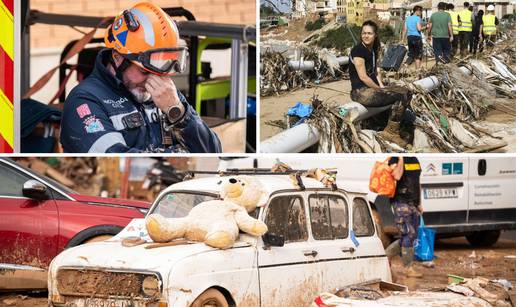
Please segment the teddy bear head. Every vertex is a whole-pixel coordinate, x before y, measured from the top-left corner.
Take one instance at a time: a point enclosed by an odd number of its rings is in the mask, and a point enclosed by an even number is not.
[[[267,194],[259,180],[250,176],[230,176],[232,177],[225,178],[222,185],[220,193],[221,197],[225,200],[230,201],[244,207],[248,212],[252,212],[258,207],[265,205],[267,201]]]

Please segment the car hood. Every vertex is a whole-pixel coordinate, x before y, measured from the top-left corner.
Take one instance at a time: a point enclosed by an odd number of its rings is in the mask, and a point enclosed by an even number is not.
[[[71,197],[80,202],[90,203],[109,204],[121,206],[127,206],[131,207],[149,209],[151,204],[147,202],[126,199],[108,198],[96,196],[92,196],[79,194],[70,194]]]
[[[169,246],[164,245],[154,248],[145,248],[156,243],[151,242],[145,230],[144,219],[133,219],[118,235],[106,241],[100,242],[89,243],[65,250],[54,259],[50,268],[51,273],[54,277],[57,270],[61,267],[75,267],[83,269],[95,269],[125,271],[149,271],[158,272],[164,277],[166,277],[174,265],[184,258],[202,253],[213,252],[220,252],[221,250],[207,246],[203,243],[190,243],[181,245]],[[126,247],[122,245],[122,241],[126,238],[135,236],[136,235],[147,241],[147,243],[130,247]],[[250,246],[256,239],[246,235],[241,235],[241,240],[235,243],[234,248]]]

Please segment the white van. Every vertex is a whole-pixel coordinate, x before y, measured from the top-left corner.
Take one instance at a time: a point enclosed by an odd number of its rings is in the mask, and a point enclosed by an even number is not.
[[[423,215],[425,224],[436,230],[438,237],[466,236],[470,244],[477,246],[489,246],[496,243],[502,230],[516,229],[516,157],[496,156],[482,156],[456,157],[452,155],[426,155],[418,158],[422,166],[421,183],[421,199],[425,211]],[[281,156],[279,160],[288,164],[294,169],[327,168],[338,168],[337,180],[342,186],[362,191],[368,191],[369,176],[375,161],[382,161],[388,156],[370,157],[359,156],[349,157],[336,157],[326,158],[309,154],[296,156],[288,155]],[[385,197],[370,193],[368,197],[378,225],[382,225],[383,240],[385,245],[397,233],[389,200]],[[261,158],[223,159],[220,163],[220,169],[249,167],[270,168],[279,159],[270,157],[259,157]]]
[[[232,249],[221,250],[197,243],[150,248],[148,243],[131,247],[122,246],[121,242],[124,238],[136,236],[148,240],[143,219],[134,220],[114,238],[104,242],[97,242],[68,249],[54,258],[49,269],[49,306],[131,306],[136,307],[197,306],[308,306],[320,292],[329,292],[334,288],[377,279],[392,281],[387,257],[377,234],[365,194],[340,188],[330,189],[315,179],[303,178],[304,190],[297,187],[287,175],[261,175],[256,177],[262,184],[269,196],[267,204],[255,211],[255,216],[268,225],[268,232],[262,237],[257,238],[242,234]],[[159,213],[167,217],[184,217],[197,203],[218,198],[221,179],[218,175],[176,183],[161,192],[148,213]]]

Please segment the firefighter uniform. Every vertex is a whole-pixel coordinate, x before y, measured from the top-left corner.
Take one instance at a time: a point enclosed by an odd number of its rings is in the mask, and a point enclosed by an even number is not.
[[[146,103],[138,103],[118,78],[108,71],[107,64],[112,51],[108,49],[104,49],[98,54],[93,72],[70,92],[64,105],[60,139],[65,152],[82,153],[124,153],[147,152],[180,152],[203,153],[221,153],[221,145],[217,136],[201,119],[179,91],[178,95],[185,108],[185,112],[182,118],[177,121],[172,128],[171,145],[164,145],[163,137],[161,112],[152,102]]]

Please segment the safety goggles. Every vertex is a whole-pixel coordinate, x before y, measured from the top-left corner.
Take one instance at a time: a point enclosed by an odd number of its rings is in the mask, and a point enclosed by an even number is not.
[[[140,53],[127,54],[123,55],[128,60],[139,63],[145,69],[153,74],[162,75],[170,75],[184,72],[186,68],[188,49],[185,47],[181,47],[177,48],[162,48],[150,50]]]

